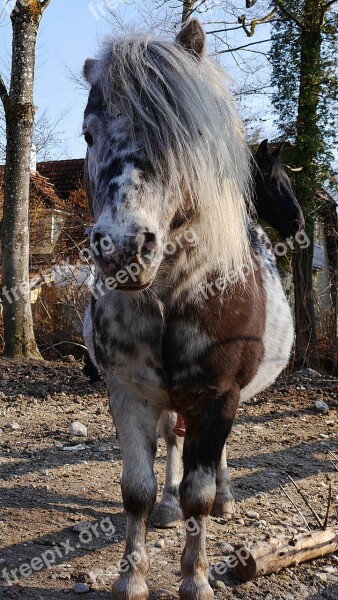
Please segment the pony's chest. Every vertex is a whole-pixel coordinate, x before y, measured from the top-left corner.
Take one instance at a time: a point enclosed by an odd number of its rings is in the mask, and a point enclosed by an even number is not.
[[[135,385],[144,390],[148,387],[153,388],[162,388],[168,391],[177,386],[195,384],[200,388],[203,375],[200,360],[209,342],[208,337],[197,326],[180,319],[165,319],[162,311],[138,306],[136,311],[124,311],[115,306],[97,309],[93,319],[93,337],[96,361],[102,370],[113,374],[120,383],[128,385]]]

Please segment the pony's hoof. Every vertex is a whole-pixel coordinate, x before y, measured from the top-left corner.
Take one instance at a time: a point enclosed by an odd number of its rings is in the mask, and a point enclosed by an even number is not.
[[[134,576],[135,577],[119,577],[115,582],[112,589],[112,600],[146,600],[148,596],[149,591],[147,586],[143,578],[138,577]]]
[[[214,592],[209,584],[207,579],[196,578],[190,577],[192,578],[184,578],[179,590],[179,594],[180,600],[214,600]]]
[[[227,500],[223,502],[219,502],[215,501],[212,508],[211,513],[212,516],[217,517],[222,517],[230,520],[234,518],[235,516],[235,501],[233,500]]]
[[[159,528],[172,528],[180,524],[183,518],[183,515],[178,503],[160,502],[154,509],[150,519],[153,526]]]

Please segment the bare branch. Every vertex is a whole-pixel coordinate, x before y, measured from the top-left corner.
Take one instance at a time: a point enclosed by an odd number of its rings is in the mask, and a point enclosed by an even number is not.
[[[307,506],[310,510],[312,514],[315,518],[319,526],[323,529],[323,524],[320,519],[317,513],[308,500],[306,496],[302,491],[300,488],[290,475],[288,475],[288,477],[296,489],[299,494],[302,498]]]
[[[238,23],[241,24],[241,25],[245,32],[248,37],[252,37],[254,35],[257,25],[263,24],[271,21],[275,14],[276,14],[277,8],[274,8],[273,10],[269,12],[266,16],[252,20],[250,24],[250,28],[249,30],[246,24],[246,15],[241,15],[238,19]]]
[[[310,526],[308,522],[303,514],[291,497],[281,484],[280,483],[280,488],[289,500],[296,510],[301,517],[304,523],[308,530],[311,530]]]
[[[335,3],[338,1],[338,0],[330,0],[327,4],[323,6],[325,7],[323,7],[325,12]]]
[[[234,48],[228,48],[224,50],[217,52],[217,54],[221,54],[225,53],[234,52],[240,50],[246,49],[248,47],[253,45],[260,44],[271,41],[271,39],[265,39],[267,40],[262,40],[255,42],[250,43],[245,45]]]

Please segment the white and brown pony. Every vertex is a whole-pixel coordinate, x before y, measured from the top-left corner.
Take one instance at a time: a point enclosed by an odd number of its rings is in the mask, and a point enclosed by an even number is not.
[[[205,548],[206,520],[214,504],[224,499],[216,496],[216,483],[222,476],[222,452],[241,398],[249,398],[271,384],[287,363],[293,338],[292,318],[280,283],[271,246],[261,230],[250,227],[246,198],[250,197],[250,160],[241,125],[223,81],[223,72],[205,56],[205,36],[197,20],[191,20],[172,42],[138,33],[105,43],[98,59],[86,61],[84,74],[91,87],[82,130],[88,145],[86,172],[88,195],[95,219],[91,242],[99,274],[85,321],[85,338],[93,360],[106,376],[112,414],[117,429],[123,457],[122,494],[127,517],[126,547],[120,575],[113,587],[114,600],[144,600],[149,592],[145,581],[149,564],[145,544],[148,518],[156,500],[156,482],[152,468],[156,452],[156,428],[161,415],[171,410],[181,415],[186,425],[183,454],[183,475],[171,491],[178,497],[187,523],[187,537],[181,563],[183,579],[179,593],[183,600],[208,600],[214,596],[208,581],[208,566]]]

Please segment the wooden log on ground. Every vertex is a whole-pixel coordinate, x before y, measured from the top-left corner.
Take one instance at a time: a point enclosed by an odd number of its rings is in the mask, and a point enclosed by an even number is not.
[[[283,569],[289,567],[296,566],[301,563],[327,555],[338,550],[338,535],[332,529],[316,530],[292,536],[276,538],[272,538],[264,542],[257,542],[249,546],[236,544],[235,551],[236,556],[240,557],[235,568],[239,578],[246,581],[253,579],[261,575],[267,575],[273,573],[277,573]]]

